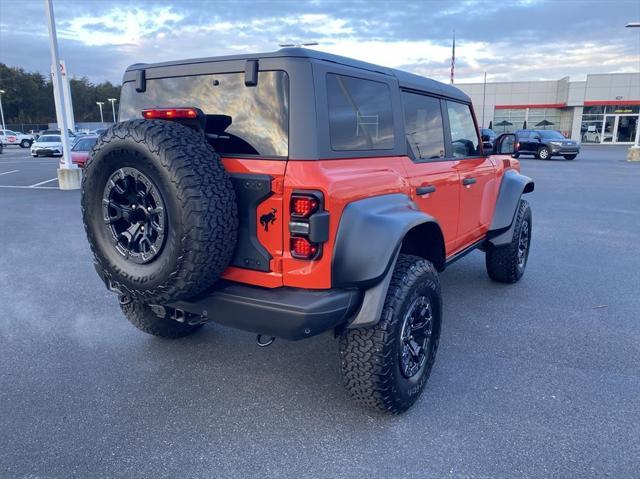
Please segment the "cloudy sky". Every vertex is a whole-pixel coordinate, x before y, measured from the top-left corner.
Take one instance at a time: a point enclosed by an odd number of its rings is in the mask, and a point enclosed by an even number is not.
[[[54,0],[61,55],[71,73],[97,81],[108,80],[119,83],[126,65],[134,63],[275,50],[280,43],[318,41],[318,49],[388,66],[401,68],[444,81],[448,80],[451,52],[451,35],[456,31],[456,80],[461,82],[480,81],[485,70],[489,80],[557,79],[569,74],[573,80],[583,79],[587,73],[610,72],[636,72],[640,70],[640,29],[625,29],[626,22],[640,21],[640,0],[481,0],[396,2],[335,0],[250,1],[194,0]],[[50,60],[44,0],[0,0],[0,62],[34,71],[48,72]]]

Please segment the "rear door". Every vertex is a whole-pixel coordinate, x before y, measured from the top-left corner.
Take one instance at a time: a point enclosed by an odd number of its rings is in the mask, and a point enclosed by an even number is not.
[[[460,193],[460,213],[458,217],[458,241],[456,249],[460,250],[484,237],[488,230],[492,217],[498,190],[495,165],[488,157],[483,155],[473,112],[470,105],[449,100],[446,100],[446,112],[448,120],[449,128],[445,130],[448,135],[452,156],[456,161],[456,170],[459,175]]]
[[[458,161],[448,159],[446,155],[442,100],[435,97],[409,92],[402,92],[402,98],[404,111],[405,133],[412,154],[411,161],[406,168],[408,179],[412,189],[412,197],[420,209],[437,219],[443,232],[447,254],[453,252],[457,244],[458,217],[460,186],[457,165]]]

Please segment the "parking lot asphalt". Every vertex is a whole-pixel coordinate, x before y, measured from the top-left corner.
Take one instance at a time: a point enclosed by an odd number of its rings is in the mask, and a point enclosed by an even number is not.
[[[536,179],[536,191],[528,197],[534,211],[533,243],[527,272],[519,284],[508,286],[489,281],[481,252],[471,254],[441,274],[445,311],[439,355],[423,397],[404,415],[389,418],[354,405],[341,385],[336,341],[326,335],[299,342],[276,341],[270,348],[257,348],[253,335],[210,324],[195,336],[168,342],[140,333],[124,319],[113,295],[106,290],[94,272],[80,217],[79,192],[27,187],[55,177],[56,160],[32,160],[27,151],[0,154],[0,187],[0,193],[0,477],[381,477],[481,477],[637,477],[640,469],[640,337],[640,164],[625,163],[626,147],[585,147],[576,161],[521,159],[523,172]]]

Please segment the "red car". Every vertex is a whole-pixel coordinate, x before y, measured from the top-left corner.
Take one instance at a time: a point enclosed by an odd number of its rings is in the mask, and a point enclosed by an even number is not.
[[[74,145],[71,150],[72,160],[73,163],[83,168],[84,168],[91,150],[95,144],[98,138],[98,135],[88,135],[80,138]]]
[[[286,49],[274,53],[133,66],[124,74],[119,122],[100,136],[84,171],[82,187],[83,220],[99,276],[118,297],[124,316],[143,332],[172,339],[194,333],[208,321],[256,333],[259,346],[268,346],[277,338],[297,340],[327,332],[338,338],[344,384],[358,403],[397,414],[411,406],[423,390],[436,358],[443,312],[439,273],[474,249],[484,252],[488,275],[497,282],[516,283],[525,272],[531,238],[532,214],[524,195],[534,190],[534,181],[520,173],[520,163],[514,158],[516,134],[502,134],[485,152],[469,96],[453,86],[397,70],[305,49]],[[478,308],[494,298],[484,292]],[[512,301],[500,289],[499,300]]]

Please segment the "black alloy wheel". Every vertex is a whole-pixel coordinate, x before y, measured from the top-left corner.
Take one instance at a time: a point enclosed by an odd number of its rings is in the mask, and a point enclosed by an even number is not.
[[[518,268],[523,271],[526,265],[527,260],[528,256],[528,252],[530,243],[530,233],[529,222],[525,220],[522,223],[518,243],[517,260],[518,258]]]
[[[425,296],[419,296],[413,301],[406,314],[404,320],[400,339],[401,343],[400,352],[400,371],[405,378],[409,379],[417,375],[423,368],[432,346],[431,342],[433,326],[433,312],[429,299]]]
[[[141,264],[147,263],[153,260],[161,252],[165,238],[166,210],[163,200],[157,187],[148,177],[138,170],[132,167],[124,167],[115,171],[108,180],[104,190],[102,202],[104,222],[112,237],[114,247],[121,256],[130,261]]]

